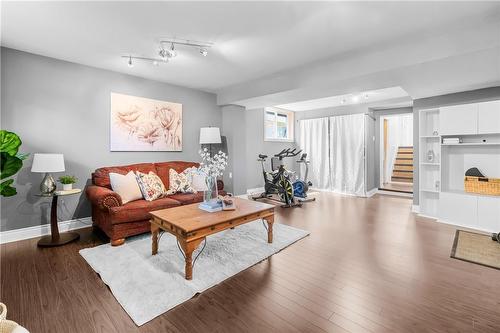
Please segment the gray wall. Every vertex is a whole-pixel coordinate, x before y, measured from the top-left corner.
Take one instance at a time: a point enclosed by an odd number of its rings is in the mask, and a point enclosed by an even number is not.
[[[447,106],[487,101],[500,99],[500,86],[496,86],[488,88],[443,95],[420,99],[414,100],[413,106],[414,114],[414,193],[418,193],[419,187],[419,171],[417,167],[419,164],[419,136],[418,132],[419,116],[419,110],[423,109]],[[418,195],[414,195],[413,201],[415,205],[419,205],[419,199]]]
[[[374,155],[374,181],[375,187],[380,188],[380,155],[381,157],[380,146],[381,135],[380,128],[381,128],[380,119],[381,116],[402,114],[409,113],[413,113],[413,107],[400,107],[402,108],[381,109],[373,110],[373,114],[376,120],[375,123],[375,132]],[[414,167],[415,171],[416,169],[415,165]]]
[[[92,171],[98,167],[133,163],[177,160],[198,161],[199,128],[205,126],[222,126],[222,114],[213,94],[76,64],[5,48],[1,49],[1,112],[2,128],[18,133],[23,141],[21,151],[26,153],[45,152],[64,153],[67,174],[75,174],[79,179],[77,187],[84,188]],[[110,105],[110,92],[116,92],[149,98],[183,103],[183,152],[109,152]],[[1,198],[1,231],[43,224],[48,222],[49,201],[35,197],[42,175],[30,173],[31,156],[18,175],[15,184],[19,194],[9,198]],[[84,194],[67,197],[60,201],[59,220],[65,220],[90,216],[90,208]]]
[[[245,108],[240,106],[232,105],[222,106],[222,134],[226,136],[228,144],[228,154],[230,157],[228,161],[228,165],[224,177],[225,186],[228,191],[238,195],[246,192],[246,139]],[[232,178],[228,177],[230,173],[232,173]]]
[[[264,141],[264,109],[256,109],[254,110],[247,110],[245,114],[246,128],[246,140],[247,144],[246,155],[246,164],[247,168],[246,183],[247,189],[259,188],[264,186],[261,163],[257,161],[259,154],[264,154],[269,156],[266,167],[270,170],[270,157],[284,149],[289,148],[295,148],[296,146],[295,142],[280,142]],[[295,170],[295,158],[286,158],[284,161],[286,168],[290,170]]]
[[[247,110],[240,106],[229,105],[222,107],[223,121],[223,134],[227,136],[228,142],[228,151],[232,159],[230,159],[228,167],[225,177],[227,177],[229,172],[233,172],[233,178],[229,180],[225,178],[225,182],[235,195],[245,194],[248,189],[260,188],[264,186],[261,165],[257,160],[259,154],[264,154],[270,157],[285,148],[296,147],[294,142],[285,143],[264,141],[264,109]],[[291,170],[295,170],[295,159],[285,159],[285,166]],[[270,170],[270,159],[267,160],[266,168]]]

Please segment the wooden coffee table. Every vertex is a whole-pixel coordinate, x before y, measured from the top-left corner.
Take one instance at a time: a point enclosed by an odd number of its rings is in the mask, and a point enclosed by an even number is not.
[[[272,243],[273,239],[274,207],[273,205],[238,198],[234,198],[236,206],[236,210],[230,211],[223,211],[211,213],[204,211],[198,208],[198,203],[166,209],[151,212],[152,251],[152,255],[156,255],[158,251],[158,237],[160,229],[176,236],[185,256],[185,277],[188,281],[192,279],[192,253],[207,236],[259,219],[266,220],[268,227],[268,243]]]

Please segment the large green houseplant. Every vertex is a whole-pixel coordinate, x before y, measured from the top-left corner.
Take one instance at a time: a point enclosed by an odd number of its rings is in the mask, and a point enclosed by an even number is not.
[[[21,140],[17,134],[4,130],[0,130],[0,153],[1,157],[0,172],[0,180],[3,180],[0,184],[0,195],[6,197],[14,196],[17,192],[15,187],[11,186],[14,182],[14,178],[5,179],[14,176],[22,167],[23,163],[22,161],[29,155],[25,154],[20,154],[18,151],[22,143]]]

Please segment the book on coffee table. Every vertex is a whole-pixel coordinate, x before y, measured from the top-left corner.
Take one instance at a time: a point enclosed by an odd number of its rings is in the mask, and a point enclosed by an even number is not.
[[[222,203],[217,200],[211,200],[209,201],[200,203],[198,207],[203,210],[209,212],[215,212],[223,210]]]

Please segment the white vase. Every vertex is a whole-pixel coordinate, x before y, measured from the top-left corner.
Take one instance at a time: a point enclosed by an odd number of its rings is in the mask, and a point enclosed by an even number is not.
[[[74,184],[63,184],[63,190],[66,191],[72,190],[72,185]]]

